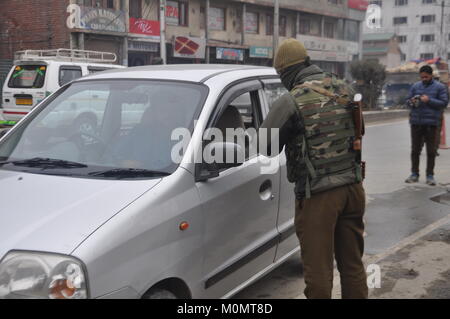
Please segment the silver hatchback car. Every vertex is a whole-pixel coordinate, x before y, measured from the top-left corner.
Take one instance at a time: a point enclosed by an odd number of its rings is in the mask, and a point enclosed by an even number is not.
[[[220,143],[205,139],[205,133],[214,128],[225,134],[227,129],[243,129],[249,140],[265,118],[273,101],[286,92],[273,68],[232,65],[173,65],[132,68],[103,72],[71,82],[45,100],[0,139],[0,298],[41,298],[64,299],[99,298],[228,298],[269,272],[298,251],[298,244],[293,223],[294,199],[293,185],[286,180],[286,160],[284,154],[270,158],[256,152],[247,152],[233,143]],[[210,163],[200,156],[207,146],[227,154],[232,149],[243,159],[232,163]]]

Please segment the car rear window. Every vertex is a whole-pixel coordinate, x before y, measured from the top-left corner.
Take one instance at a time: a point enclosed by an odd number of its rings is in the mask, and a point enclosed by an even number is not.
[[[21,65],[19,66],[15,66],[12,74],[9,80],[8,86],[11,88],[42,88],[44,84],[46,72],[48,67],[44,65]]]

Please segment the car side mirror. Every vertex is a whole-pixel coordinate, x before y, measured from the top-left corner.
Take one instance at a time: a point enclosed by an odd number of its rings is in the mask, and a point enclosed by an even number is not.
[[[219,171],[215,165],[211,164],[203,163],[201,163],[196,165],[196,172],[195,181],[198,182],[205,182],[213,178],[219,177]]]
[[[202,164],[198,165],[196,176],[196,182],[206,181],[209,179],[214,178],[219,176],[220,171],[242,165],[245,160],[245,153],[244,148],[237,144],[228,142],[213,142],[205,146],[203,153],[203,160]]]

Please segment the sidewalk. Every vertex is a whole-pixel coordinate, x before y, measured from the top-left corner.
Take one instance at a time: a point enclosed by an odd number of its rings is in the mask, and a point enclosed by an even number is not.
[[[369,287],[369,299],[450,299],[450,189],[448,193],[433,199],[441,205],[443,210],[448,213],[442,218],[399,242],[394,246],[376,255],[365,255],[364,260],[366,268],[370,265],[375,265],[380,271],[380,285],[376,287]],[[334,276],[333,299],[341,299],[339,272],[335,269]],[[375,277],[370,275],[375,273],[369,271],[368,276],[372,278],[367,283],[376,283]]]
[[[440,226],[433,230],[428,230],[436,226],[436,223],[427,228],[416,238],[410,238],[404,241],[389,251],[379,256],[369,256],[364,259],[365,266],[374,265],[381,271],[380,283],[379,287],[369,287],[369,299],[450,299],[450,214],[438,222]],[[335,269],[332,299],[340,299],[341,295],[339,279],[339,273]],[[372,278],[367,283],[377,283],[373,271],[367,275]],[[304,295],[298,297],[303,299]]]
[[[370,298],[383,299],[450,299],[450,223],[447,223],[420,238],[389,256],[376,263],[381,267],[381,288],[370,289]]]

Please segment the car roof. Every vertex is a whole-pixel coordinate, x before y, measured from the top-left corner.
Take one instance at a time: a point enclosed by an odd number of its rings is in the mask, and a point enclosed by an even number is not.
[[[117,69],[105,71],[100,73],[87,76],[76,81],[104,79],[151,79],[170,80],[203,83],[212,78],[223,74],[236,73],[236,75],[244,73],[253,76],[272,76],[276,75],[275,69],[268,67],[241,65],[204,64],[176,64],[172,65],[159,65],[149,66],[131,67],[123,69]]]

